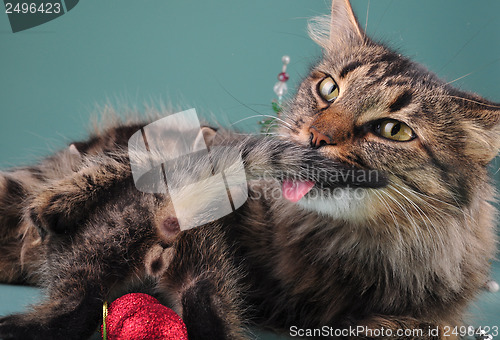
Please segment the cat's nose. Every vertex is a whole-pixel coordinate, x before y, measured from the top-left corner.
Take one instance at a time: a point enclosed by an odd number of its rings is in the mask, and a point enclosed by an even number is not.
[[[332,138],[320,132],[314,127],[309,127],[309,131],[311,135],[310,140],[310,146],[313,148],[318,148],[323,146],[332,144]]]

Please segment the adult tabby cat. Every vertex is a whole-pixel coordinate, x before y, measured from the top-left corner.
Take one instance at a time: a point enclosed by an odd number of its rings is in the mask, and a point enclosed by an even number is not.
[[[47,288],[47,300],[27,313],[0,318],[0,339],[86,339],[99,327],[101,303],[131,285],[147,281],[178,311],[186,323],[190,339],[247,339],[244,329],[250,324],[286,333],[294,326],[298,329],[318,329],[325,325],[347,337],[370,338],[370,334],[344,332],[350,327],[365,326],[404,340],[413,336],[397,335],[399,329],[422,329],[412,338],[433,339],[443,337],[443,326],[461,324],[464,310],[488,278],[488,261],[495,253],[493,193],[486,167],[498,151],[500,140],[500,107],[476,95],[458,91],[413,62],[370,40],[359,26],[347,0],[333,0],[331,17],[311,26],[311,36],[324,48],[324,57],[304,80],[285,112],[279,139],[246,137],[205,128],[204,137],[209,145],[229,145],[240,149],[249,178],[249,199],[240,209],[216,222],[180,232],[168,195],[142,193],[135,189],[125,148],[127,139],[146,123],[123,124],[104,131],[85,142],[76,143],[36,166],[0,173],[1,244],[0,280],[38,283]],[[215,152],[211,157],[216,172],[231,162]],[[199,158],[200,177],[211,175],[207,159]],[[192,197],[185,191],[187,203],[209,201],[217,197]],[[266,171],[278,180],[252,180]],[[427,331],[436,327],[440,330],[438,335]],[[175,170],[182,182],[182,167]],[[276,197],[275,190],[282,190],[283,198]],[[290,179],[290,172],[301,174]]]

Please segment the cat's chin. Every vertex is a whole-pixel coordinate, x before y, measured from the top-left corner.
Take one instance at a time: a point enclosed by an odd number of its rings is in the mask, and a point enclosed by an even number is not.
[[[337,188],[334,192],[322,195],[307,195],[297,202],[298,205],[307,210],[316,212],[323,215],[337,219],[354,222],[360,222],[367,219],[367,214],[368,191],[364,189],[341,188]]]

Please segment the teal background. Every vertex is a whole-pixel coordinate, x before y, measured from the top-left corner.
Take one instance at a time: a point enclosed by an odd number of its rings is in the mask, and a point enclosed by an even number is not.
[[[327,0],[186,1],[146,0],[122,0],[118,1],[84,0],[68,13],[48,23],[22,32],[12,33],[5,13],[0,13],[0,168],[29,163],[63,146],[71,140],[85,137],[92,117],[98,117],[106,106],[115,106],[121,114],[126,111],[143,111],[148,107],[171,106],[176,110],[194,107],[200,115],[207,119],[248,131],[258,131],[257,118],[248,118],[260,114],[272,114],[270,102],[275,96],[272,89],[281,68],[281,55],[288,54],[291,58],[289,69],[291,90],[320,55],[320,50],[306,35],[306,18],[330,12]],[[500,0],[375,0],[351,0],[360,22],[364,27],[368,11],[368,33],[427,66],[449,82],[458,79],[454,84],[463,89],[475,91],[496,102],[500,102],[499,84],[500,72]],[[39,295],[38,291],[23,287],[0,286],[0,315],[20,310]],[[478,325],[500,325],[500,298],[498,294],[484,294],[474,313]],[[491,168],[496,171],[500,166],[496,160]],[[497,263],[496,279],[500,270]]]

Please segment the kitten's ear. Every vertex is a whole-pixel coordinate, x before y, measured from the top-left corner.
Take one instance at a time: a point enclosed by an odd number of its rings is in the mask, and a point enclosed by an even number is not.
[[[361,44],[365,41],[366,35],[359,25],[351,6],[349,0],[332,0],[331,12],[331,16],[317,17],[310,20],[308,27],[310,37],[325,49],[332,50],[341,48],[346,45]]]
[[[202,126],[193,144],[194,149],[198,150],[199,149],[203,148],[203,144],[201,144],[203,140],[205,146],[209,147],[210,148],[217,133],[217,130],[213,128],[206,126]],[[199,144],[201,145],[199,147],[198,144]]]

